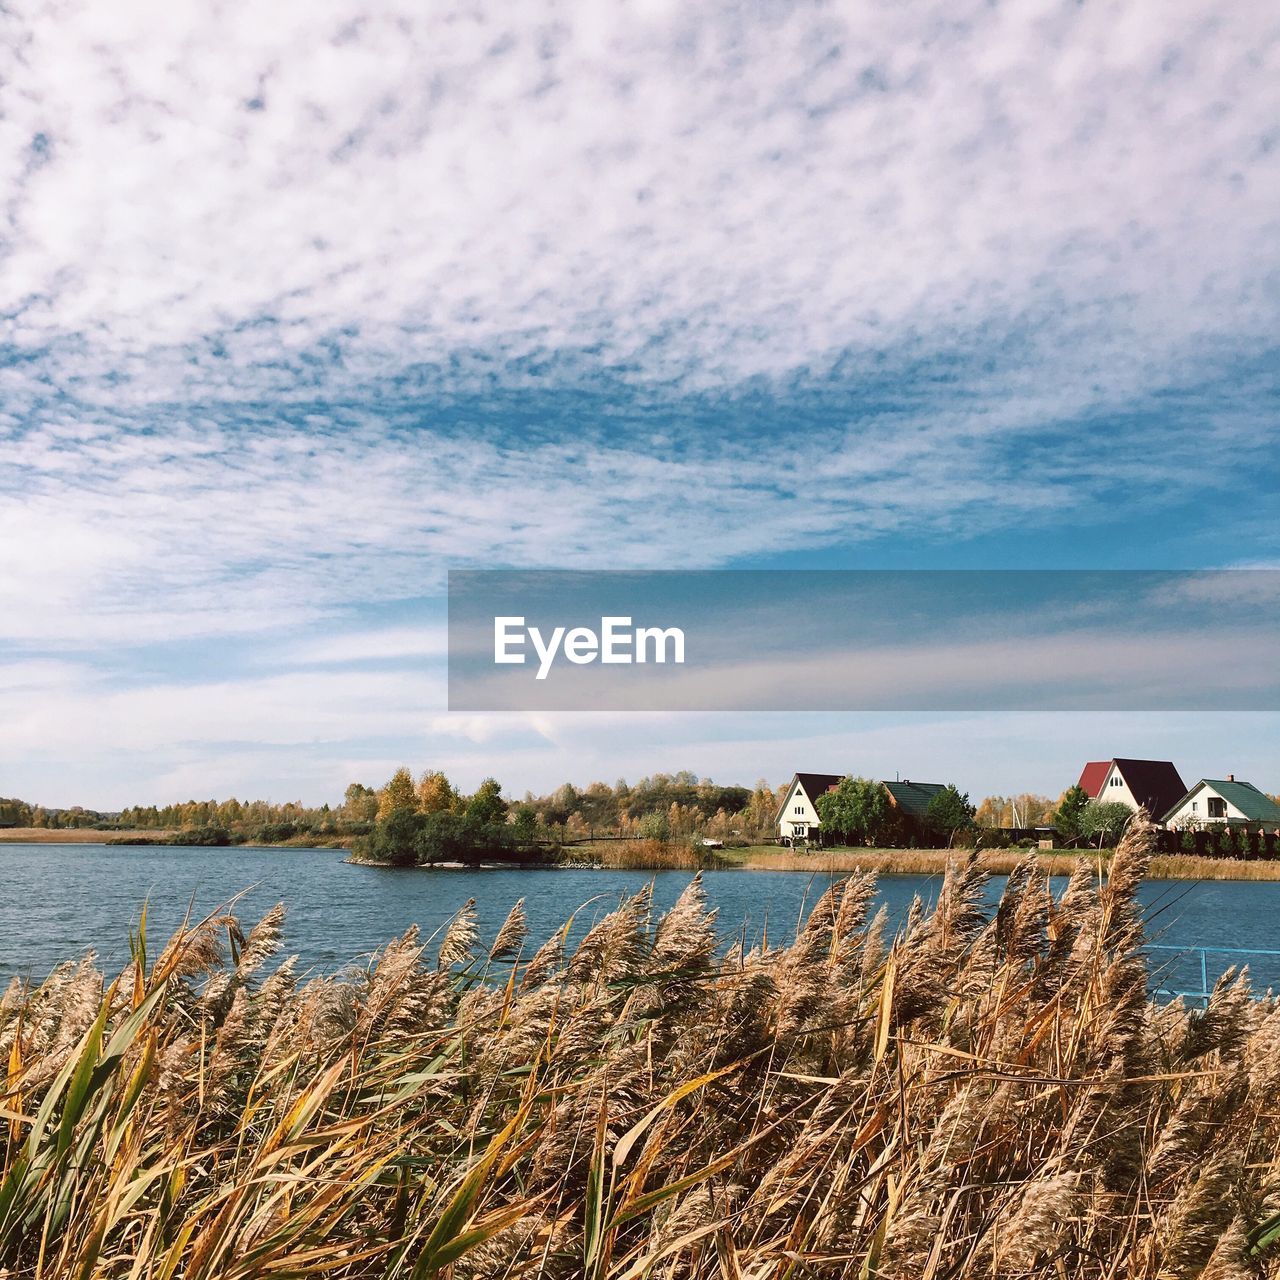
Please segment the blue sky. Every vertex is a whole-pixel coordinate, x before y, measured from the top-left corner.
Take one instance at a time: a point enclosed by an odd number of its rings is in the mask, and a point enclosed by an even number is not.
[[[7,193],[0,245],[0,793],[102,806],[212,794],[332,800],[349,780],[380,781],[399,763],[446,768],[468,787],[492,771],[516,791],[677,768],[743,781],[809,768],[955,777],[974,791],[1060,790],[1084,756],[1171,755],[1186,774],[1231,772],[1280,787],[1280,719],[1270,714],[1014,716],[449,716],[444,707],[443,578],[454,567],[1223,567],[1280,565],[1276,428],[1280,317],[1280,19],[1258,7],[1171,4],[548,5],[246,4],[136,4],[121,12],[72,3],[0,16],[0,191]]]

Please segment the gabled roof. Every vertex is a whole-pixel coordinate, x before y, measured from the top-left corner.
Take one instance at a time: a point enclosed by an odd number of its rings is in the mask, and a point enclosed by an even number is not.
[[[797,773],[796,778],[800,783],[809,799],[816,804],[818,797],[841,782],[844,775],[831,775],[819,773]]]
[[[794,785],[798,782],[811,802],[815,804],[819,796],[842,781],[844,775],[832,775],[819,773],[797,772],[784,791],[775,813],[774,823],[780,818],[788,796]]]
[[[1097,798],[1113,761],[1106,761],[1091,761],[1086,763],[1077,784],[1093,799]]]
[[[928,806],[935,795],[946,789],[946,784],[924,783],[903,780],[892,782],[884,781],[883,785],[901,810],[910,817],[921,819],[926,818]]]
[[[1138,803],[1144,806],[1153,818],[1164,812],[1186,793],[1185,785],[1172,762],[1129,758],[1116,758],[1106,761],[1090,761],[1084,766],[1078,784],[1093,799],[1099,799],[1106,777],[1114,765]]]
[[[1169,821],[1175,811],[1208,786],[1251,821],[1280,823],[1280,806],[1251,783],[1234,780],[1202,779],[1166,811],[1162,821]]]
[[[1115,758],[1114,763],[1132,794],[1152,818],[1164,813],[1186,793],[1186,787],[1174,765],[1168,761]]]

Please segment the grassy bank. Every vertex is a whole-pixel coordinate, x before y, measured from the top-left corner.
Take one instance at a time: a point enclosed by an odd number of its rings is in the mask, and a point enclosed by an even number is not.
[[[82,1276],[487,1278],[960,1277],[1257,1277],[1275,1273],[1280,1242],[1280,1005],[1251,999],[1244,981],[1222,984],[1204,1013],[1149,1003],[1135,895],[1147,859],[1137,830],[1099,884],[1086,868],[1055,904],[1034,860],[1018,868],[996,912],[987,911],[978,863],[954,864],[932,914],[916,914],[892,944],[868,914],[875,882],[867,875],[842,882],[821,899],[797,939],[765,952],[718,954],[698,882],[658,921],[643,894],[621,905],[566,955],[561,934],[532,950],[518,906],[495,939],[480,940],[468,912],[429,945],[411,931],[345,977],[301,979],[289,964],[263,976],[282,939],[279,909],[244,936],[229,918],[206,919],[105,983],[90,963],[69,963],[35,991],[14,986],[0,1004],[0,1059],[9,1063],[0,1097],[0,1275]]]
[[[141,830],[114,830],[106,831],[82,828],[52,830],[44,828],[0,828],[0,843],[49,844],[69,844],[110,843],[125,839],[138,839],[145,838],[158,841],[172,835],[173,831]]]
[[[797,852],[773,846],[753,846],[747,849],[722,851],[723,864],[749,870],[789,870],[846,873],[864,869],[885,875],[918,874],[941,875],[956,851],[852,848]],[[1280,860],[1246,860],[1157,854],[1151,858],[1148,873],[1151,878],[1187,880],[1280,880]],[[1035,851],[1038,864],[1047,875],[1069,876],[1080,861],[1105,871],[1112,859],[1113,851],[1079,850]],[[990,874],[1011,874],[1027,854],[1024,849],[979,851],[978,862]]]
[[[83,828],[54,830],[42,828],[0,828],[0,844],[95,844],[168,847],[177,845],[190,848],[227,848],[235,845],[203,844],[174,839],[182,833],[174,830],[115,830],[103,831]],[[254,847],[343,849],[351,846],[349,837],[299,835],[283,841],[247,841]]]

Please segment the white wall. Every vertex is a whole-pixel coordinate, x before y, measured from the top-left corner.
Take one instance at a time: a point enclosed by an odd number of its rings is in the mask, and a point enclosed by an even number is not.
[[[1248,821],[1245,814],[1223,797],[1211,786],[1205,786],[1186,799],[1172,815],[1166,825],[1168,829],[1179,829],[1191,824],[1201,825],[1235,821]],[[1210,797],[1224,800],[1226,805],[1226,818],[1210,818],[1208,801]]]
[[[797,779],[789,790],[778,819],[778,833],[780,837],[791,838],[795,835],[797,825],[811,831],[820,826],[820,820],[812,800],[808,797]]]
[[[1135,812],[1140,806],[1140,801],[1134,796],[1113,761],[1109,769],[1096,799],[1098,803],[1120,802],[1125,804]],[[1156,818],[1161,815],[1151,815]]]

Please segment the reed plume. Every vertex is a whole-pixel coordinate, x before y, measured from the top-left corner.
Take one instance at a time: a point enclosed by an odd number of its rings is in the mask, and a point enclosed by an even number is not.
[[[305,1277],[485,1280],[507,1277],[675,1280],[1068,1276],[1085,1280],[1237,1280],[1280,1275],[1280,1004],[1251,990],[1247,973],[1224,975],[1201,1010],[1151,998],[1137,890],[1149,856],[1150,826],[1136,819],[1104,878],[1083,862],[1056,903],[1035,860],[1020,863],[992,909],[976,861],[955,858],[933,911],[918,902],[893,934],[883,912],[870,921],[875,881],[864,873],[831,883],[793,938],[724,947],[696,875],[671,911],[658,915],[647,892],[628,898],[589,927],[560,930],[527,958],[529,921],[519,902],[493,939],[481,939],[470,903],[432,946],[411,930],[340,974],[302,978],[280,951],[287,927],[280,907],[246,932],[226,911],[186,926],[151,959],[141,930],[129,966],[105,977],[92,957],[58,966],[42,984],[12,984],[0,1000],[0,1276],[108,1280]]]

